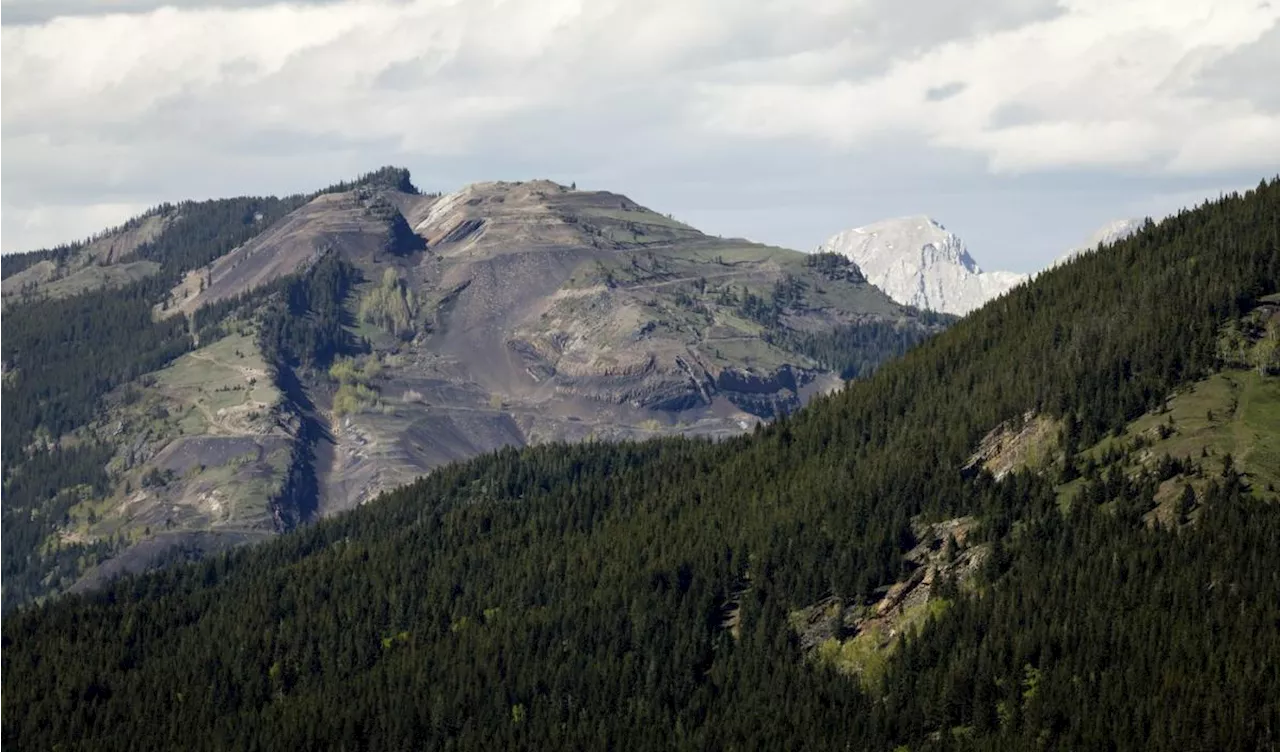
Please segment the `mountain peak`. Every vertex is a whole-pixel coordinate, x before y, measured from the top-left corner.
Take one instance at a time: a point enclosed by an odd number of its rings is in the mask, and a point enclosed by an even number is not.
[[[923,265],[940,259],[960,264],[973,273],[981,273],[980,269],[968,253],[962,240],[952,233],[939,221],[925,214],[919,214],[886,219],[847,231],[847,233],[866,242],[859,243],[872,255],[905,256],[920,253]]]
[[[1024,275],[1008,272],[984,272],[969,253],[963,241],[932,216],[917,214],[883,220],[835,234],[819,247],[819,251],[839,253],[855,262],[871,282],[882,289],[897,302],[921,308],[963,315],[1024,280]]]
[[[448,245],[451,252],[506,252],[512,249],[574,245],[619,249],[705,237],[695,229],[644,207],[624,195],[603,191],[585,191],[544,179],[515,182],[500,181],[472,183],[456,191],[426,201],[409,213],[412,226],[431,246]]]
[[[415,195],[419,193],[419,189],[412,183],[410,171],[406,168],[388,165],[361,175],[354,180],[341,182],[333,185],[320,193],[328,193],[343,192],[360,188],[366,188],[385,189]]]
[[[1137,218],[1127,218],[1109,221],[1096,230],[1086,242],[1084,248],[1092,249],[1104,244],[1111,244],[1132,235],[1142,228],[1145,220]]]

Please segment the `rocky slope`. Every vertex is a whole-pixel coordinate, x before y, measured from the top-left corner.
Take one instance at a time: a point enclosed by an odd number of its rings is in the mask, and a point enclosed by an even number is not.
[[[64,544],[111,544],[112,558],[85,581],[262,537],[309,519],[349,509],[444,464],[506,446],[561,441],[638,439],[671,434],[735,436],[842,383],[837,366],[816,359],[831,353],[808,345],[863,326],[890,333],[892,342],[863,353],[862,361],[881,359],[946,324],[891,301],[846,260],[708,236],[615,193],[575,190],[547,181],[475,184],[446,195],[421,195],[402,174],[398,180],[340,185],[312,196],[291,198],[297,208],[270,222],[253,213],[234,220],[255,224],[255,235],[221,255],[205,254],[193,268],[147,263],[155,290],[152,317],[159,326],[185,316],[192,341],[189,354],[113,390],[97,408],[99,418],[51,444],[101,443],[110,449],[109,484],[73,505],[55,536]],[[354,276],[338,303],[342,328],[355,347],[306,365],[277,362],[258,340],[274,300],[294,307],[292,281],[305,280],[323,259],[339,260]],[[5,279],[5,287],[28,291],[14,303],[67,293],[49,286],[91,269],[99,281],[131,267],[131,245],[160,236],[165,227],[145,219],[61,259],[52,273],[37,262]]]
[[[404,256],[350,257],[363,275],[348,301],[356,332],[372,346],[351,365],[378,375],[361,381],[366,397],[352,402],[342,399],[343,388],[318,377],[311,386],[333,437],[331,465],[321,473],[322,512],[347,508],[445,463],[506,445],[565,440],[643,438],[660,434],[734,435],[841,382],[812,358],[779,344],[785,331],[824,331],[862,321],[908,319],[909,315],[849,269],[822,270],[808,264],[804,254],[707,236],[613,193],[576,191],[545,181],[476,184],[442,197],[387,196],[427,245]],[[783,305],[773,305],[776,289],[790,281],[797,293]]]
[[[836,234],[820,245],[818,251],[843,255],[853,261],[872,283],[900,303],[927,310],[963,315],[1026,280],[1026,275],[1003,271],[983,271],[968,252],[962,240],[931,218],[920,215],[886,220]]]

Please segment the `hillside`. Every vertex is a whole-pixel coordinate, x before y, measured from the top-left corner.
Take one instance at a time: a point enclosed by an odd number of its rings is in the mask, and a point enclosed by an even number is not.
[[[839,374],[803,351],[796,335],[829,334],[842,327],[899,322],[928,331],[845,266],[821,268],[800,253],[711,238],[611,193],[574,191],[550,182],[480,184],[414,205],[400,198],[427,250],[375,264],[347,254],[359,273],[345,308],[370,351],[352,356],[353,370],[375,369],[377,376],[315,391],[318,406],[330,416],[335,458],[331,473],[345,480],[341,490],[323,483],[322,508],[346,509],[441,464],[509,444],[563,440],[643,438],[676,432],[716,436],[733,435],[840,383]]]
[[[169,225],[172,217],[160,212],[153,212],[141,216],[121,227],[110,230],[87,242],[40,253],[5,256],[3,280],[0,284],[5,305],[22,300],[45,296],[59,298],[105,286],[118,287],[154,274],[160,268],[156,262],[136,257],[139,247],[156,239]]]
[[[421,195],[404,171],[389,168],[309,195],[166,205],[83,244],[5,259],[6,285],[14,286],[4,325],[5,410],[5,607],[61,590],[94,587],[112,576],[266,537],[358,505],[443,465],[506,446],[563,441],[640,439],[666,435],[737,436],[876,366],[946,326],[948,319],[897,306],[841,259],[711,237],[611,192],[573,190],[547,181],[476,184],[447,195]],[[35,480],[36,468],[61,467],[69,469]]]
[[[25,747],[138,748],[738,748],[1256,750],[1274,742],[1280,725],[1280,548],[1280,505],[1265,476],[1274,447],[1274,304],[1280,283],[1280,183],[1278,179],[1176,216],[1035,278],[864,379],[749,434],[717,443],[690,438],[509,448],[437,472],[364,507],[257,547],[116,584],[97,596],[65,598],[4,619],[4,742]],[[1207,441],[1197,456],[1132,441],[1162,409],[1175,416],[1166,440]],[[1185,398],[1236,389],[1237,407],[1201,422]],[[1182,476],[1194,495],[1173,520],[1161,516],[1162,484]],[[1001,466],[1000,479],[983,467],[1021,436],[1042,442]],[[1243,470],[1217,455],[1220,441],[1244,461]]]

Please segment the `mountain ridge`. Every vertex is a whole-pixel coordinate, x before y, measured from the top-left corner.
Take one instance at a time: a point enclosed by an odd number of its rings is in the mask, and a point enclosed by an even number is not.
[[[24,547],[64,546],[55,558],[97,583],[99,574],[148,567],[170,552],[212,547],[212,539],[259,537],[349,509],[444,465],[510,445],[687,434],[718,438],[740,435],[873,368],[947,325],[949,320],[901,307],[876,290],[846,261],[706,235],[612,192],[576,190],[547,181],[475,183],[446,195],[420,193],[403,170],[386,168],[355,181],[284,199],[239,199],[163,206],[145,216],[159,218],[163,229],[131,251],[98,264],[94,243],[43,254],[6,283],[47,262],[62,276],[27,285],[6,305],[5,398],[26,401],[32,409],[6,412],[6,436],[24,436],[25,451],[6,441],[7,465],[22,466],[31,451],[55,452],[76,443],[97,446],[110,460],[86,471],[96,484],[86,498],[61,497],[67,511],[24,525],[34,538]],[[34,555],[35,564],[17,566],[4,603],[73,585],[48,570],[50,558]],[[70,337],[74,365],[46,363],[43,341]],[[146,275],[123,283],[103,276],[117,265],[146,262]],[[104,351],[121,353],[105,379],[91,372]],[[82,289],[61,284],[87,269],[100,284]],[[72,411],[55,425],[41,402]],[[87,569],[72,554],[81,546],[94,547]],[[47,495],[13,504],[41,508],[54,502]],[[97,331],[81,342],[74,332]]]

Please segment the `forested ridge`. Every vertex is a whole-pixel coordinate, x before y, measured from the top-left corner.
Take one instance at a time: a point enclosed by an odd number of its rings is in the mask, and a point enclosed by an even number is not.
[[[58,439],[94,419],[103,396],[115,388],[159,368],[191,349],[193,342],[184,316],[155,319],[152,309],[164,299],[184,271],[204,265],[248,239],[299,203],[300,197],[285,200],[248,198],[160,206],[155,211],[176,213],[177,219],[154,241],[141,245],[136,254],[160,262],[160,273],[121,288],[93,290],[67,298],[33,300],[5,310],[2,353],[5,369],[2,416],[4,485],[3,532],[5,586],[3,600],[5,609],[48,591],[51,582],[73,581],[86,567],[100,560],[113,545],[106,542],[49,547],[44,543],[79,497],[74,491],[59,494],[51,505],[47,487],[73,489],[85,475],[102,476],[102,464],[112,453],[104,448],[91,455],[99,461],[95,470],[83,469],[85,454],[59,446]]]
[[[1265,749],[1280,737],[1280,505],[1225,468],[1200,496],[1195,521],[1173,526],[1145,525],[1153,479],[1093,478],[1064,512],[1052,477],[1032,472],[964,477],[960,470],[980,437],[1000,422],[1033,409],[1073,427],[1073,443],[1090,444],[1160,404],[1176,388],[1217,370],[1219,329],[1280,287],[1280,179],[1165,220],[1114,246],[1039,276],[863,380],[747,436],[717,444],[685,439],[506,450],[442,470],[352,513],[307,528],[260,547],[121,582],[94,596],[62,598],[4,619],[3,741],[21,748],[108,749],[442,748],[1011,749]],[[980,539],[992,548],[972,593],[949,593],[954,605],[907,638],[878,684],[870,686],[806,661],[787,619],[794,610],[832,594],[861,602],[903,573],[913,517],[939,518],[977,514]],[[737,596],[741,606],[737,637],[721,625],[726,602]]]
[[[169,219],[162,233],[135,249],[133,257],[155,261],[160,267],[155,275],[117,288],[102,287],[65,298],[38,298],[5,308],[2,353],[5,369],[3,384],[3,560],[5,610],[69,583],[112,551],[117,542],[46,544],[80,496],[79,487],[107,488],[103,465],[112,453],[108,447],[67,448],[58,440],[98,416],[102,398],[112,390],[160,368],[191,349],[196,341],[206,344],[226,333],[221,325],[229,314],[273,302],[266,317],[271,333],[284,329],[301,339],[289,346],[314,349],[332,347],[330,340],[343,333],[333,318],[334,301],[326,300],[328,315],[311,315],[304,281],[292,276],[240,297],[198,310],[189,322],[183,315],[157,319],[152,310],[167,303],[169,293],[185,272],[202,267],[242,244],[318,195],[361,188],[389,188],[416,193],[406,170],[387,167],[306,195],[237,198],[162,204],[112,230],[88,240],[39,251],[4,255],[4,277],[44,260],[63,262],[96,238],[135,228],[153,214]],[[326,259],[319,267],[351,275],[336,259]]]

